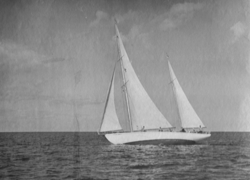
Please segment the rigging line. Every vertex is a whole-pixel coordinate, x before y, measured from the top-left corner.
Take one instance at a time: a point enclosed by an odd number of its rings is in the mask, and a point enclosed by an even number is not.
[[[125,84],[124,88],[125,96],[127,104],[127,108],[129,121],[130,125],[130,130],[132,133],[133,129],[131,116],[130,108],[130,105],[128,95],[127,87]],[[126,82],[126,78],[125,76],[126,70],[124,73],[124,68],[125,70],[123,63],[123,61],[120,61],[122,71],[123,79],[124,84],[128,83]]]
[[[74,140],[75,144],[77,147],[77,152],[75,156],[74,155],[76,163],[81,161],[79,159],[80,157],[80,133],[79,135],[80,131],[80,124],[78,120],[78,118],[76,112],[76,100],[75,102],[76,98],[75,96],[76,92],[76,88],[78,84],[81,80],[81,70],[80,70],[76,72],[74,76],[75,83],[74,90],[73,108],[74,112],[74,119],[76,123],[76,132],[74,134]],[[77,169],[76,173],[77,179],[79,176],[79,172]]]
[[[76,92],[76,88],[81,79],[81,70],[80,70],[76,72],[74,77],[75,81],[74,92],[73,107],[74,111],[74,119],[76,122],[77,128],[76,126],[77,131],[80,131],[80,124],[77,117],[76,112],[76,104],[75,100],[76,98],[75,96]]]
[[[120,62],[122,59],[124,55],[122,55],[118,60],[117,62]]]
[[[129,81],[128,79],[121,87],[121,88],[125,89],[124,88]]]
[[[101,128],[103,124],[104,118],[106,111],[107,106],[108,104],[110,93],[112,87],[113,79],[115,74],[116,64],[117,63],[116,61],[114,67],[113,71],[112,76],[109,87],[106,98],[104,110],[102,118],[102,120],[98,133],[99,134],[101,130]]]
[[[171,98],[170,107],[173,107],[170,109],[172,109],[175,121],[176,122],[180,122],[181,124],[181,121],[178,107],[177,102],[175,98],[175,94],[173,90],[173,86],[171,85],[170,89],[171,87]],[[176,123],[175,125],[177,125]]]
[[[170,65],[171,67],[170,62],[169,60],[168,61],[168,65],[169,69],[170,79],[171,81],[168,83],[171,84],[173,94],[174,94],[175,107],[176,107],[178,113],[177,113],[179,118],[180,124],[181,122],[181,126],[182,128],[182,123],[181,119],[179,106],[178,104],[175,90],[176,88],[174,84],[174,81],[178,79],[177,78],[173,79],[170,71]],[[169,56],[167,52],[164,54],[166,55],[166,59],[168,59],[169,59]]]
[[[128,108],[129,108],[129,103],[127,98],[128,92],[126,90],[126,85],[128,81],[125,82],[124,79],[125,78],[123,72],[123,68],[121,64],[121,68],[120,66],[121,70],[120,75],[121,75],[123,80],[120,84],[122,84],[121,87],[123,95],[124,93],[125,98],[122,98],[124,104],[123,105],[123,109],[124,111],[122,112],[127,112],[128,116],[128,120],[127,118],[128,124],[128,128],[131,132],[132,127],[131,124],[131,114]],[[121,58],[119,58],[118,62],[120,62],[122,65],[122,57],[124,56],[121,56]],[[126,99],[126,103],[125,101]],[[126,107],[126,111],[125,109]]]
[[[138,118],[135,117],[135,112],[133,113],[133,109],[135,109],[135,107],[131,97],[129,93],[128,94],[128,99],[130,99],[129,104],[130,102],[130,107],[133,107],[131,108],[130,109],[131,117],[133,115],[134,119],[133,117],[134,120]],[[131,127],[133,131],[133,125],[132,127],[133,124],[131,124]],[[137,123],[137,127],[138,129],[138,125]],[[139,130],[141,128],[140,126]],[[135,120],[135,122],[136,122],[136,121]],[[135,125],[136,124],[134,124],[134,125]]]
[[[169,69],[170,77],[172,84],[171,82],[172,89],[172,93],[173,91],[176,106],[178,113],[177,113],[179,118],[180,124],[181,122],[181,128],[182,126],[182,122],[181,118],[179,105],[177,101],[177,97],[176,92],[175,93],[176,88],[173,82],[174,80],[178,80],[177,79],[176,77],[173,81],[172,78],[172,76],[170,70],[170,66],[171,66],[169,61],[169,66],[170,64]]]
[[[129,115],[128,118],[125,117],[125,113],[128,112],[127,107],[127,102],[125,102],[126,100],[126,96],[125,92],[126,94],[125,89],[127,87],[125,87],[128,81],[127,80],[124,85],[124,82],[125,81],[119,81],[119,85],[121,89],[122,100],[123,116],[126,120],[127,119],[126,128],[129,130],[131,130],[130,125]],[[119,75],[123,80],[123,75],[122,68],[120,65],[121,71],[119,71]],[[120,64],[124,55],[123,55],[116,61],[119,62],[120,62]],[[119,53],[119,49],[117,49],[118,51],[118,55]]]
[[[116,24],[115,25],[116,32],[117,42],[118,53],[121,57],[120,63],[122,71],[124,85],[126,81],[125,73],[127,72],[124,72],[124,67],[122,59],[124,58],[121,58],[125,55],[122,54],[120,47],[121,48],[120,46],[124,47],[123,46],[122,41],[120,37],[119,31]],[[133,131],[132,126],[132,122],[130,110],[129,101],[127,91],[126,85],[125,87],[125,95],[127,107],[128,117],[130,126],[130,130],[131,132]]]
[[[127,106],[125,100],[126,99],[122,97],[121,99],[122,99],[123,114],[123,116],[125,119],[125,114],[124,113],[128,110],[126,108]],[[121,95],[124,96],[125,96],[124,92],[125,94],[124,90],[125,91],[123,87],[123,85],[121,85],[122,84],[124,83],[122,82],[120,82],[120,83],[121,88]],[[127,120],[126,127],[128,129],[130,129],[130,125],[129,120]],[[120,74],[121,76],[121,71]]]
[[[170,84],[174,84],[173,83],[176,79],[176,78],[172,80],[168,83]]]

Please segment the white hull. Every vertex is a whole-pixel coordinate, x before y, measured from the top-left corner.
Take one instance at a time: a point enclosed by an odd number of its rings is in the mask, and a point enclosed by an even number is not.
[[[164,132],[149,131],[145,132],[131,132],[119,133],[105,134],[106,139],[113,144],[194,144],[195,142],[203,140],[211,136],[211,134],[194,133],[182,132]]]

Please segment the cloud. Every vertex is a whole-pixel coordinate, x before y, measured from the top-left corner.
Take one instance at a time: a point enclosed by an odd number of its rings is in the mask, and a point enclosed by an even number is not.
[[[185,13],[193,12],[195,10],[201,9],[204,5],[205,4],[199,3],[194,4],[196,3],[180,3],[178,4],[177,4],[171,7],[173,8],[170,9],[170,13],[173,14],[187,14]]]
[[[247,33],[247,26],[241,22],[240,21],[238,22],[231,27],[230,30],[233,32],[234,36],[232,42],[233,43],[234,43],[240,39],[241,37]]]
[[[130,41],[134,39],[143,32],[141,32],[142,28],[142,24],[138,21],[143,21],[140,17],[140,13],[133,11],[129,10],[127,13],[120,15],[122,14],[117,14],[116,13],[115,18],[118,24],[118,28],[119,28],[119,24],[128,25],[130,26],[131,28],[130,30],[127,35],[122,34],[121,30],[120,32],[121,36],[123,41],[125,42],[129,40]],[[132,23],[132,27],[131,27],[131,23]]]
[[[32,50],[29,49],[24,46],[13,43],[0,43],[0,54],[5,55],[9,58],[3,58],[2,60],[3,62],[7,62],[11,65],[17,66],[21,68],[24,67],[29,66],[36,65],[43,61],[46,57],[46,56],[41,55]]]
[[[247,64],[246,69],[248,73],[249,76],[250,74],[250,52],[248,55],[248,60]]]
[[[244,131],[250,131],[250,120],[249,122],[250,116],[250,110],[249,112],[250,106],[250,94],[248,93],[244,98],[241,104],[240,108],[240,112],[239,123],[238,122],[239,126],[240,127],[245,129],[241,129]]]
[[[15,43],[11,43],[7,42],[3,43],[0,42],[0,55],[4,55],[8,58],[2,58],[2,63],[7,63],[14,67],[18,68],[22,68],[27,67],[39,65],[43,64],[56,63],[65,61],[65,58],[59,58],[55,57],[51,58],[45,55],[41,54],[38,53],[22,45],[17,44]]]
[[[204,7],[204,4],[200,3],[184,3],[180,4],[181,3],[173,5],[169,12],[168,12],[163,16],[166,16],[162,22],[159,26],[161,30],[166,31],[164,30],[172,29],[182,24],[193,17],[194,10],[195,11],[201,9]]]
[[[147,13],[136,12],[131,10],[124,14],[116,14],[115,17],[119,23],[124,25],[129,24],[131,28],[126,36],[121,35],[124,42],[129,41],[134,43],[138,40],[145,48],[150,48],[151,46],[150,40],[156,32],[157,31],[164,31],[175,28],[179,26],[192,19],[195,11],[202,9],[205,5],[205,3],[179,3],[173,5],[169,10],[153,16]],[[131,25],[132,21],[132,27]]]
[[[130,38],[133,39],[138,35],[140,34],[139,26],[135,25],[131,28],[131,29],[129,33]]]
[[[157,26],[158,27],[160,31],[164,31],[175,28],[192,19],[195,11],[202,9],[205,5],[204,3],[180,3],[173,5],[169,10],[157,16],[147,16],[145,12],[145,14],[132,11],[128,11],[127,13],[122,15],[118,14],[116,15],[116,19],[121,23],[125,24],[131,21],[133,21],[134,22],[132,27],[129,32],[126,39],[134,40],[135,38],[140,37],[141,34],[144,34],[143,37],[147,37],[145,35],[155,31]]]
[[[97,11],[96,14],[96,19],[90,23],[89,27],[91,27],[89,28],[95,27],[99,24],[101,20],[106,19],[108,19],[109,15],[108,17],[108,14],[102,11]]]
[[[233,34],[233,36],[231,42],[232,44],[238,41],[242,38],[244,37],[244,39],[242,39],[242,42],[247,42],[249,45],[250,36],[250,32],[246,24],[239,21],[233,25],[230,29],[230,30]],[[248,51],[246,59],[247,63],[246,65],[246,69],[248,73],[248,77],[249,79],[250,71],[250,54]]]
[[[137,12],[130,10],[128,12],[122,15],[120,14],[116,14],[115,17],[118,23],[125,23],[123,22],[130,20],[134,20],[132,21],[136,20],[139,15],[138,16],[138,12]]]
[[[172,21],[174,20],[169,19],[165,19],[160,25],[160,29],[163,30],[171,29],[176,27],[178,25],[174,22]]]

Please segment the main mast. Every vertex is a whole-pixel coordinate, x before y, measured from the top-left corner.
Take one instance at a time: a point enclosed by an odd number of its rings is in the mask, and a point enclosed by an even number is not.
[[[125,69],[123,65],[123,61],[122,58],[123,58],[120,50],[120,46],[119,37],[120,39],[119,31],[116,24],[116,20],[115,22],[116,36],[118,45],[119,59],[121,67],[123,80],[123,87],[124,89],[126,102],[128,114],[128,118],[129,122],[130,130],[132,133],[133,129],[131,115],[129,103],[128,93],[127,91],[127,87],[126,85],[127,81],[125,75],[124,69],[125,71]]]

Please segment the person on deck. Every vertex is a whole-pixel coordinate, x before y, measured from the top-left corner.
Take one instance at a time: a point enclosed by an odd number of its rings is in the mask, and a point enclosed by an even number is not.
[[[181,128],[183,129],[179,132],[186,132],[184,128]]]
[[[202,127],[200,125],[198,133],[202,133]]]

